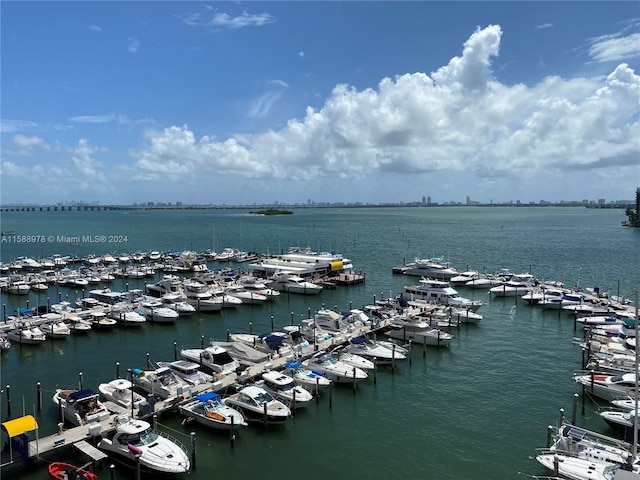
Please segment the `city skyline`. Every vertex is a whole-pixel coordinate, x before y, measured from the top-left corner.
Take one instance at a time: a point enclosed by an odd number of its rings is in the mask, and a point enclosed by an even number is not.
[[[640,182],[639,107],[640,19],[634,2],[464,2],[393,2],[227,2],[197,3],[169,2],[3,2],[2,7],[1,204],[68,202],[74,198],[114,205],[179,199],[186,204],[297,204],[312,198],[333,203],[405,204],[428,194],[436,203],[465,201],[467,191],[480,204],[571,199],[613,199],[630,196]]]

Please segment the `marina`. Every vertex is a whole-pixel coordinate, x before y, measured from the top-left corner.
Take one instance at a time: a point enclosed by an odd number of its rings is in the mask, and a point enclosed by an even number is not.
[[[354,476],[367,469],[365,460],[356,460],[374,447],[354,434],[356,429],[380,440],[374,448],[384,450],[386,461],[367,474],[372,478],[396,474],[397,478],[477,478],[477,472],[491,471],[491,478],[513,478],[520,473],[543,476],[546,471],[534,458],[536,449],[544,446],[547,425],[555,422],[559,407],[570,409],[574,393],[581,391],[571,380],[573,371],[582,368],[581,350],[572,343],[584,328],[572,320],[576,317],[560,309],[542,309],[517,298],[487,295],[488,291],[455,286],[461,295],[483,303],[478,312],[484,319],[474,324],[456,324],[450,330],[453,337],[448,347],[425,349],[414,343],[407,358],[393,366],[380,366],[374,377],[331,388],[285,423],[266,430],[254,424],[238,433],[233,447],[227,435],[216,434],[199,425],[184,425],[177,412],[179,404],[155,403],[160,428],[179,433],[187,446],[195,431],[198,454],[191,478],[207,478],[213,471],[224,467],[250,476],[249,460],[274,465],[278,456],[285,455],[299,465],[311,446],[330,459],[331,450],[318,447],[322,443],[337,443],[347,453],[318,468],[317,479],[331,472]],[[40,426],[41,449],[56,442],[59,416],[53,405],[37,410],[37,383],[51,396],[56,386],[69,386],[82,370],[84,385],[93,388],[116,377],[116,362],[121,366],[119,375],[126,378],[128,369],[146,369],[149,358],[172,361],[183,345],[208,344],[209,340],[226,341],[228,333],[261,333],[278,331],[302,321],[323,308],[344,312],[395,297],[418,278],[391,272],[411,248],[419,258],[429,258],[429,248],[447,248],[458,270],[498,271],[505,266],[516,272],[530,272],[538,279],[555,279],[568,285],[599,286],[602,293],[628,298],[636,285],[629,275],[638,268],[638,238],[632,229],[620,229],[616,211],[557,209],[558,222],[548,217],[549,209],[528,212],[531,216],[526,223],[511,211],[489,209],[476,221],[477,210],[461,210],[455,221],[466,226],[465,236],[454,235],[449,212],[400,210],[402,220],[392,225],[382,222],[386,212],[378,209],[343,216],[341,210],[318,212],[296,219],[296,215],[270,217],[260,236],[246,223],[266,220],[222,213],[216,219],[216,241],[242,248],[245,243],[254,252],[281,251],[280,240],[287,236],[289,244],[321,245],[314,251],[330,250],[343,251],[367,282],[337,286],[312,296],[286,292],[265,305],[245,305],[212,313],[191,313],[168,325],[146,323],[137,328],[117,327],[59,340],[48,339],[42,345],[15,345],[2,355],[2,375],[5,388],[0,403],[3,420],[34,413]],[[211,247],[210,226],[203,225],[206,212],[93,212],[112,216],[111,229],[132,215],[173,215],[181,230],[163,232],[171,246],[158,246],[156,233],[111,253],[178,249],[183,229],[202,244],[185,246],[191,251],[203,252]],[[25,295],[2,293],[8,318],[18,308],[34,307],[83,297],[81,288],[57,285],[44,292],[32,291]],[[2,250],[3,263],[22,256],[39,259],[69,253],[44,244],[29,251],[11,246]],[[108,284],[112,291],[144,290],[145,283],[156,283],[162,274],[159,270],[152,278],[119,277]],[[86,455],[58,447],[42,458],[78,464],[87,463]],[[612,435],[612,430],[588,410],[597,408],[587,399],[585,416],[578,416],[578,423]],[[518,442],[507,457],[492,450],[491,445],[516,442],[505,422],[519,425]],[[538,227],[554,234],[544,240],[545,256],[536,256],[542,238],[523,243]],[[382,406],[400,410],[403,419],[382,418],[373,413]],[[73,257],[104,255],[95,246],[79,245]],[[18,212],[14,218],[2,218],[8,228],[21,233],[25,227]],[[571,237],[573,250],[582,252],[573,262],[558,239]],[[210,389],[224,392],[225,387],[239,380],[232,374]],[[87,439],[87,428],[69,435],[64,444]],[[426,447],[434,459],[426,465],[414,459]],[[226,267],[233,264],[207,259],[209,270]],[[270,359],[272,370],[284,366],[291,358]],[[363,231],[383,226],[383,233],[365,239]],[[115,466],[115,478],[131,478],[131,472]],[[110,477],[109,462],[101,461],[100,477]],[[43,469],[22,473],[20,478],[38,478]],[[578,260],[587,256],[600,259],[597,265]],[[271,245],[260,243],[266,232],[272,234]],[[149,225],[137,218],[142,237]],[[70,229],[57,219],[50,228]],[[524,345],[524,338],[535,339],[535,349]],[[421,214],[427,215],[433,231],[427,230]],[[604,229],[609,229],[606,240],[595,241]],[[202,449],[211,450],[214,460],[208,460]],[[7,411],[7,395],[11,395],[11,416]],[[204,391],[193,387],[190,399]],[[530,371],[533,361],[542,373]],[[517,239],[518,253],[509,250]],[[262,369],[246,376],[259,378]],[[456,435],[446,433],[455,424]],[[404,448],[393,446],[403,438]],[[434,410],[448,413],[436,418]],[[508,224],[508,235],[499,227]],[[500,385],[501,394],[491,393]],[[113,428],[108,421],[101,429]]]

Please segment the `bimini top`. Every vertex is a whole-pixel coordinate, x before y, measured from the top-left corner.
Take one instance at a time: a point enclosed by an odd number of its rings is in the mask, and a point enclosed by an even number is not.
[[[84,389],[72,393],[68,395],[68,399],[72,401],[76,401],[95,396],[99,395],[98,394],[92,390],[88,389]]]
[[[300,362],[287,362],[286,364],[285,362],[285,367],[288,368],[294,368],[294,369],[299,367],[303,364]]]
[[[195,399],[203,403],[213,399],[219,398],[221,396],[220,395],[214,392],[206,392],[196,396]]]
[[[2,430],[6,432],[9,437],[11,438],[33,430],[37,430],[39,427],[35,419],[32,415],[27,415],[22,417],[7,421],[1,424]]]

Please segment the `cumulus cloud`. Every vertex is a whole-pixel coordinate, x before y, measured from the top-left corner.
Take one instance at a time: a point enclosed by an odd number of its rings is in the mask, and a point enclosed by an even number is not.
[[[540,30],[547,29],[553,27],[553,24],[549,23],[543,23],[545,24],[540,24],[535,26],[534,29],[536,30]]]
[[[51,149],[42,138],[37,136],[26,136],[19,134],[15,134],[12,139],[14,145],[17,149],[16,153],[20,155],[32,155],[35,149],[40,148],[47,150]]]
[[[102,31],[101,27],[98,26],[93,24],[91,24],[87,26],[87,29],[92,30],[90,31],[98,32]]]

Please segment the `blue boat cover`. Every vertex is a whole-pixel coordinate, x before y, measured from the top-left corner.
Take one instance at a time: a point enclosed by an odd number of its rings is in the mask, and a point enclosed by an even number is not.
[[[36,313],[35,310],[27,308],[20,307],[15,310],[20,314],[27,315],[33,315]]]
[[[366,337],[360,336],[359,337],[355,337],[350,340],[351,343],[354,344],[359,344],[366,343],[367,341]]]
[[[97,393],[89,389],[84,389],[71,393],[68,397],[69,399],[75,401],[97,395]]]
[[[297,368],[301,366],[302,365],[301,362],[287,362],[286,364],[285,362],[285,367],[288,368]]]
[[[218,398],[221,396],[220,395],[214,392],[206,392],[196,396],[195,399],[201,402],[205,402],[212,399]]]

